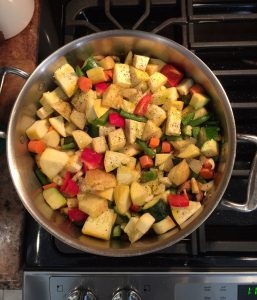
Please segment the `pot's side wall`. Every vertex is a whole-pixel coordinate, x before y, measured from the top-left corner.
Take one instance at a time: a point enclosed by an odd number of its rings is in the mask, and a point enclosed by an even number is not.
[[[189,51],[175,43],[155,35],[132,31],[113,31],[92,35],[73,42],[60,49],[47,59],[39,66],[25,85],[19,96],[16,104],[12,113],[9,129],[8,155],[11,173],[17,190],[26,208],[39,223],[54,235],[72,246],[82,250],[99,254],[113,256],[123,256],[138,255],[161,249],[175,243],[196,229],[208,216],[216,206],[225,189],[231,173],[235,154],[235,127],[232,112],[225,94],[219,83],[209,69]],[[62,64],[65,57],[74,67],[91,55],[116,55],[124,57],[130,49],[135,53],[156,57],[175,64],[185,71],[188,75],[204,86],[213,98],[213,105],[221,120],[224,130],[224,134],[227,151],[223,158],[223,162],[219,170],[220,175],[215,188],[205,204],[203,211],[183,229],[173,231],[158,237],[145,238],[132,245],[117,242],[105,242],[81,235],[77,228],[70,226],[64,218],[57,213],[52,211],[45,203],[41,194],[37,192],[39,185],[33,173],[34,162],[28,153],[25,140],[25,130],[35,119],[35,113],[38,106],[38,101],[44,92],[54,89],[53,80],[53,73]],[[227,159],[228,153],[230,153],[230,160]]]

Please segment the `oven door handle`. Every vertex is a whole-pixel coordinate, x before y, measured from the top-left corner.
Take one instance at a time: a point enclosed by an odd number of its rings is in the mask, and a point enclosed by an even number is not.
[[[231,209],[236,210],[242,212],[250,212],[256,209],[257,207],[257,153],[256,151],[253,161],[252,161],[249,175],[248,182],[246,201],[245,203],[241,204],[231,201],[227,200],[223,200],[221,203],[222,205]],[[245,134],[237,134],[237,139],[240,140],[255,144],[257,147],[257,136]]]

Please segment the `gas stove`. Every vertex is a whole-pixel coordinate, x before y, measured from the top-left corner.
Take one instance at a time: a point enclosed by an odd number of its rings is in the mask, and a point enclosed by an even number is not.
[[[49,234],[29,216],[27,216],[24,249],[25,264],[24,281],[24,299],[135,299],[170,299],[183,300],[191,298],[199,300],[206,299],[241,300],[257,298],[257,211],[246,213],[229,209],[220,204],[203,225],[189,236],[175,245],[159,252],[139,257],[119,258],[103,257],[81,252],[66,245]],[[230,100],[236,122],[237,132],[257,135],[257,5],[256,1],[183,0],[179,1],[173,0],[152,1],[148,0],[64,1],[58,1],[42,1],[42,8],[38,60],[39,62],[59,47],[79,37],[99,31],[117,29],[135,29],[156,33],[176,41],[189,49],[202,59],[214,72],[223,86]],[[245,203],[249,172],[256,150],[255,146],[245,141],[237,144],[237,154],[232,177],[222,200],[228,199],[240,204]]]

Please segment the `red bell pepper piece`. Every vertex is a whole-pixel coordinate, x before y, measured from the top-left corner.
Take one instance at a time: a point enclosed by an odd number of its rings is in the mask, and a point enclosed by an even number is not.
[[[106,83],[102,82],[104,83],[99,83],[94,85],[97,95],[99,96],[103,94],[109,86],[111,84]]]
[[[140,209],[140,206],[133,204],[132,203],[131,209],[132,211],[137,213]]]
[[[202,167],[199,173],[200,176],[205,179],[212,179],[214,176],[214,171],[209,168]]]
[[[92,90],[92,81],[91,79],[84,76],[80,76],[78,80],[78,87],[79,87],[81,91],[86,92],[90,90],[91,88]]]
[[[60,186],[60,191],[63,192],[67,186],[69,181],[71,178],[71,172],[67,171],[65,175],[64,181],[61,187]]]
[[[189,206],[189,201],[188,197],[184,194],[184,195],[173,194],[169,194],[167,197],[169,205],[173,207],[185,207]]]
[[[109,114],[109,121],[110,125],[112,125],[118,127],[125,128],[125,120],[124,118],[120,116],[120,114],[116,112],[113,112]]]
[[[152,95],[148,94],[147,94],[141,98],[136,106],[135,111],[134,109],[134,114],[140,116],[144,116],[147,111],[151,101],[152,97]]]
[[[82,153],[81,156],[81,160],[84,164],[84,167],[85,171],[95,169],[102,169],[103,167],[103,154],[98,153],[93,150],[90,148],[85,148]]]
[[[69,209],[68,212],[68,216],[71,222],[84,222],[86,220],[87,216],[87,214],[86,214],[77,208],[72,208],[74,209]]]
[[[79,190],[79,187],[71,178],[68,182],[68,183],[64,191],[63,190],[63,194],[67,197],[74,197],[78,194]]]
[[[173,66],[169,64],[167,64],[161,69],[161,73],[167,77],[167,81],[170,87],[176,87],[182,79],[184,76],[184,74],[176,68]]]
[[[190,90],[190,94],[199,93],[204,93],[205,91],[203,87],[199,84],[195,84],[190,88],[189,92]]]

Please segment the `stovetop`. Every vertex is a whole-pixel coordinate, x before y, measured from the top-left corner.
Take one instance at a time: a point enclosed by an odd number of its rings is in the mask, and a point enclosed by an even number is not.
[[[153,32],[172,39],[188,48],[201,58],[216,74],[228,95],[234,114],[238,133],[257,134],[257,1],[179,0],[152,1],[148,0],[102,1],[93,0],[87,1],[58,1],[42,1],[41,27],[38,60],[41,61],[60,46],[76,38],[95,32],[113,29],[135,29]],[[245,269],[250,270],[257,267],[257,211],[246,213],[234,211],[219,205],[214,212],[203,225],[188,237],[175,245],[160,252],[149,254],[142,257],[128,258],[115,258],[101,257],[73,249],[54,238],[28,216],[25,237],[25,260],[27,269],[40,270],[73,270],[82,269],[88,271],[113,271],[128,270],[139,271],[176,270]],[[245,203],[250,165],[256,151],[253,145],[246,143],[238,143],[236,160],[231,180],[223,198],[240,203]]]

